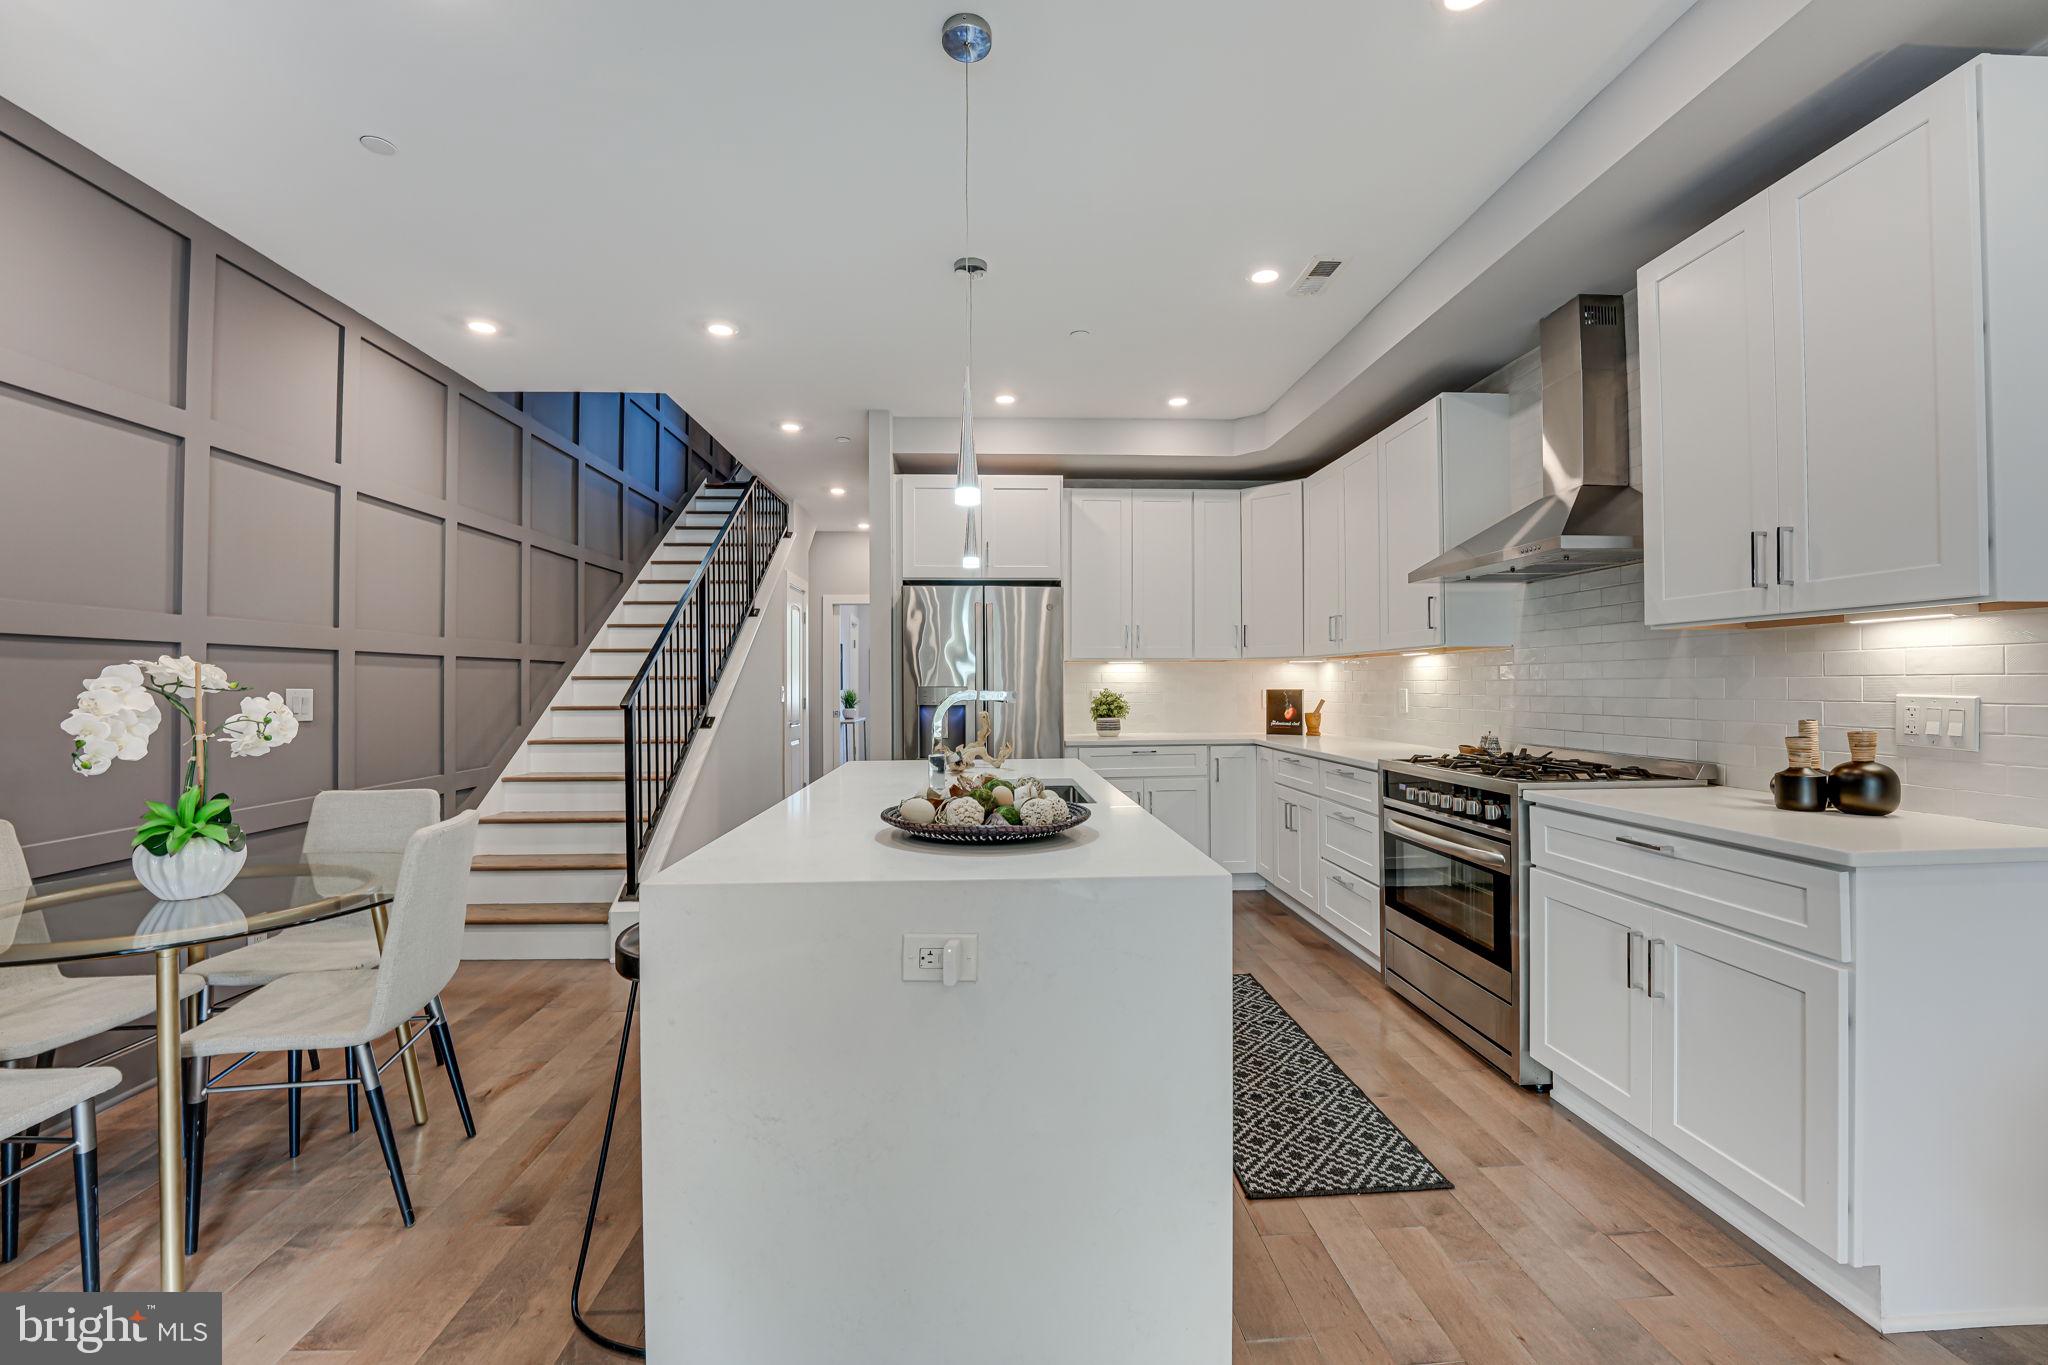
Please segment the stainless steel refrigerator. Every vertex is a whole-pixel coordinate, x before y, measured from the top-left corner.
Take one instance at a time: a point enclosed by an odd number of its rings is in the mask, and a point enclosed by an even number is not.
[[[900,607],[902,649],[898,666],[898,693],[901,707],[897,758],[923,758],[940,742],[952,748],[977,737],[979,712],[986,710],[992,721],[991,751],[1010,741],[1018,758],[1059,758],[1064,754],[1062,711],[1063,647],[1062,595],[1059,586],[967,583],[930,583],[904,585]]]

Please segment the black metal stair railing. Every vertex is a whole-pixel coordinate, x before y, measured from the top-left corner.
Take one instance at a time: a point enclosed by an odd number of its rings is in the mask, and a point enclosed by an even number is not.
[[[696,733],[711,723],[709,709],[721,673],[778,544],[788,530],[788,505],[759,478],[746,482],[741,497],[718,531],[619,702],[623,713],[626,858],[624,898],[637,898],[641,861]]]

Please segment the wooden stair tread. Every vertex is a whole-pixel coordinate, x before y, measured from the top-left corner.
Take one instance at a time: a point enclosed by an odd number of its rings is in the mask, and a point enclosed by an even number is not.
[[[624,871],[626,864],[625,853],[497,854],[481,854],[473,856],[472,871],[546,871],[557,870]]]
[[[567,824],[623,824],[625,817],[623,811],[506,811],[480,817],[480,823],[518,825]]]
[[[558,704],[550,706],[550,711],[599,712],[620,712],[621,708],[617,702],[609,704]],[[638,710],[678,710],[686,708],[668,704],[656,705],[641,705]]]
[[[634,675],[572,675],[572,681],[631,681]],[[615,709],[617,704],[615,703],[612,708]]]
[[[587,738],[571,737],[533,737],[528,742],[535,745],[565,746],[578,745],[621,746],[624,742],[622,738],[591,737]]]
[[[502,780],[509,782],[542,782],[551,781],[624,783],[623,775],[619,773],[573,773],[534,773],[506,774]]]
[[[611,906],[608,902],[584,903],[475,903],[467,905],[466,924],[477,925],[606,924]]]

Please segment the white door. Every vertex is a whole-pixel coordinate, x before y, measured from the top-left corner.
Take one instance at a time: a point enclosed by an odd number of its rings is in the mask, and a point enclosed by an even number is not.
[[[983,574],[961,567],[968,511],[953,502],[954,480],[949,476],[898,476],[901,542],[899,561],[904,579],[932,578],[949,579],[978,578]]]
[[[807,586],[795,580],[790,580],[786,613],[784,704],[784,791],[788,796],[800,790],[810,781],[808,732],[810,658]]]
[[[1342,485],[1344,544],[1343,563],[1344,583],[1338,628],[1340,652],[1350,654],[1381,649],[1383,637],[1383,571],[1381,547],[1381,457],[1377,439],[1356,450],[1344,467]]]
[[[1143,802],[1149,812],[1199,851],[1208,853],[1210,820],[1209,803],[1210,784],[1206,775],[1181,777],[1153,777],[1145,780]]]
[[[1209,856],[1229,872],[1250,874],[1257,870],[1257,828],[1258,820],[1256,750],[1255,746],[1218,746],[1210,748]]]
[[[1643,1132],[1652,1126],[1654,1045],[1647,977],[1647,947],[1656,911],[1649,905],[1537,868],[1529,880],[1528,959],[1530,1055],[1552,1069],[1558,1079],[1575,1086]]]
[[[1272,751],[1261,747],[1256,750],[1256,871],[1271,884],[1277,882],[1278,805],[1276,798],[1279,788],[1274,776],[1274,756]]]
[[[1836,1261],[1847,1257],[1847,969],[1679,914],[1658,910],[1652,927],[1650,988],[1654,1007],[1654,1107],[1651,1135],[1674,1153]]]
[[[1235,490],[1195,489],[1192,499],[1193,533],[1193,657],[1200,659],[1227,659],[1241,657],[1242,591],[1240,548],[1241,527],[1240,496]]]
[[[1415,648],[1437,645],[1442,621],[1439,583],[1410,584],[1408,574],[1442,554],[1439,415],[1433,402],[1387,429],[1380,437],[1382,491],[1381,522],[1386,609],[1384,648]]]
[[[1193,539],[1193,502],[1189,490],[1139,490],[1131,493],[1131,616],[1135,656],[1146,659],[1188,659],[1194,655]]]
[[[1131,622],[1131,496],[1128,490],[1076,488],[1068,496],[1070,528],[1068,591],[1065,595],[1068,630],[1068,657],[1078,659],[1120,659],[1132,657]]]
[[[982,532],[985,578],[1055,580],[1061,577],[1062,481],[1058,476],[985,475],[979,481],[982,492]]]
[[[1943,82],[1871,124],[1769,190],[1776,312],[1781,514],[1787,546],[1781,574],[1800,613],[1880,607],[1985,595],[1990,589],[1983,417],[1985,377],[1973,83]]]
[[[1291,795],[1293,834],[1292,865],[1293,893],[1304,906],[1313,909],[1320,906],[1322,885],[1319,835],[1320,801],[1297,794]]]
[[[1639,271],[1641,391],[1646,532],[1645,613],[1652,626],[1743,619],[1785,608],[1773,583],[1779,481],[1768,197],[1760,195]]]
[[[1303,652],[1303,560],[1302,485],[1297,481],[1244,490],[1241,506],[1242,592],[1246,658],[1289,658]]]
[[[1345,582],[1347,531],[1343,493],[1344,471],[1340,463],[1329,466],[1308,477],[1303,486],[1303,645],[1305,654],[1319,656],[1339,653],[1341,646],[1340,621],[1346,609]]]
[[[1272,853],[1270,865],[1260,870],[1274,889],[1288,896],[1298,898],[1298,885],[1301,867],[1301,848],[1305,837],[1298,827],[1300,814],[1296,792],[1276,783],[1269,786],[1267,801]]]

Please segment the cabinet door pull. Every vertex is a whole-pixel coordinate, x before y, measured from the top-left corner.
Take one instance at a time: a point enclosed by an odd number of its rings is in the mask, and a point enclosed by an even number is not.
[[[1426,598],[1426,629],[1433,630],[1437,627],[1434,619],[1434,611],[1436,600],[1436,596],[1432,594]]]
[[[1615,836],[1616,842],[1636,848],[1666,856],[1676,856],[1675,847],[1657,844],[1625,836]]]
[[[1756,531],[1751,534],[1750,543],[1750,578],[1752,586],[1756,588],[1766,588],[1768,584],[1763,562],[1767,551],[1768,532]]]
[[[1794,581],[1790,569],[1791,564],[1792,540],[1794,528],[1790,526],[1779,526],[1777,530],[1776,555],[1777,561],[1776,581],[1782,585],[1791,585]]]
[[[1650,998],[1664,998],[1665,992],[1657,987],[1657,950],[1665,941],[1653,938],[1647,941],[1645,958],[1647,974],[1646,996]]]
[[[1212,758],[1213,770],[1212,782],[1216,783],[1220,783],[1220,758]]]
[[[1335,884],[1348,890],[1356,891],[1356,889],[1351,882],[1341,875],[1333,872],[1329,874],[1331,881]]]
[[[1340,809],[1333,809],[1328,812],[1332,818],[1347,824],[1356,826],[1357,822],[1355,817]]]
[[[1137,748],[1130,751],[1133,755],[1155,755],[1159,752],[1157,749],[1145,748]]]
[[[1644,947],[1646,941],[1644,933],[1629,930],[1625,939],[1626,975],[1627,989],[1631,991],[1638,989],[1642,984],[1638,967],[1638,951]]]
[[[1142,653],[1142,624],[1135,624],[1133,627],[1134,639],[1134,652]]]

